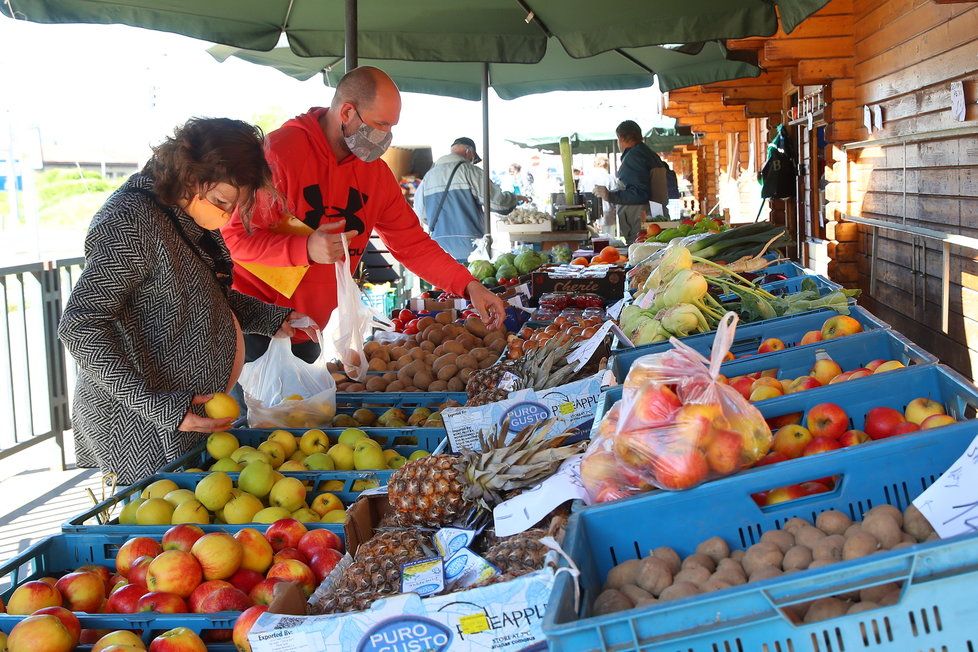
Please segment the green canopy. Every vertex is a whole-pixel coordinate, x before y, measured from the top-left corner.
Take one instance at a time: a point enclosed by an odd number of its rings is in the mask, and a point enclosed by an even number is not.
[[[599,154],[615,152],[617,148],[617,141],[613,132],[592,132],[590,133],[574,133],[569,136],[572,152],[576,154]],[[653,151],[669,151],[678,146],[693,144],[695,138],[691,135],[680,135],[670,130],[663,133],[655,130],[651,130],[645,134],[644,141]],[[560,136],[542,136],[521,141],[512,140],[508,141],[523,148],[540,150],[553,154],[560,154],[559,146]]]
[[[585,58],[620,48],[772,35],[777,31],[779,10],[784,30],[790,32],[800,21],[826,4],[829,0],[605,0],[424,0],[401,1],[361,0],[357,13],[357,41],[360,58],[439,61],[537,63],[545,56],[549,35],[558,39],[570,57]],[[122,24],[172,32],[239,48],[267,51],[276,47],[283,32],[287,35],[290,48],[299,56],[331,56],[345,51],[345,3],[336,0],[5,0],[0,3],[1,14],[34,22]]]
[[[652,86],[654,71],[662,90],[667,91],[686,86],[757,76],[760,68],[747,63],[727,59],[725,47],[717,43],[700,44],[696,54],[687,54],[679,50],[656,46],[608,52],[583,59],[572,59],[555,39],[550,39],[545,57],[537,64],[489,64],[490,84],[502,99],[512,99],[531,94],[559,90],[572,91],[633,89]],[[481,97],[482,64],[455,62],[412,62],[359,58],[359,65],[375,65],[391,75],[401,90],[475,100]],[[343,57],[300,57],[284,46],[268,52],[239,49],[218,44],[207,51],[220,62],[233,56],[249,62],[273,67],[299,80],[307,80],[321,72],[326,85],[335,86],[345,70]]]

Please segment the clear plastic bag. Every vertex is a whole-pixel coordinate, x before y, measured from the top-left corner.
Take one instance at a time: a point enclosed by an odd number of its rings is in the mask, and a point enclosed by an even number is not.
[[[368,363],[363,349],[366,338],[376,329],[388,331],[393,329],[393,324],[384,316],[377,313],[362,300],[362,293],[352,278],[348,262],[336,262],[334,266],[336,276],[337,298],[337,305],[323,331],[324,350],[331,357],[340,361],[346,374],[353,380],[360,381],[365,380],[368,370]],[[349,261],[348,242],[343,234],[344,261]]]
[[[329,425],[336,412],[336,385],[326,366],[326,358],[322,352],[318,360],[310,364],[292,354],[290,338],[273,338],[264,355],[254,361],[244,365],[239,381],[242,387],[248,412],[248,426],[254,428],[313,428]]]
[[[689,489],[707,480],[732,474],[755,464],[769,451],[772,440],[771,431],[760,412],[742,396],[720,378],[719,369],[734,338],[737,315],[727,312],[717,332],[710,361],[674,337],[670,340],[674,349],[638,358],[624,381],[622,398],[599,425],[599,435],[591,444],[582,463],[582,478],[593,501],[600,502],[617,499],[656,487],[669,490]]]

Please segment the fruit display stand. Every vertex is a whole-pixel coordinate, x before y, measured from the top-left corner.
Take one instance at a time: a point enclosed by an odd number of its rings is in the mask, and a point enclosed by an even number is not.
[[[756,286],[776,296],[784,296],[802,291],[804,289],[802,285],[806,280],[814,284],[820,295],[824,296],[842,288],[839,284],[835,283],[820,275],[806,274],[769,282],[762,282]],[[717,298],[722,302],[733,301],[738,298],[732,294],[724,294]],[[849,301],[854,304],[854,299]]]
[[[777,370],[775,377],[781,379],[791,379],[807,375],[811,372],[820,352],[824,352],[845,371],[857,369],[874,360],[897,360],[906,366],[933,364],[937,362],[937,358],[899,334],[888,329],[866,331],[848,336],[816,342],[810,345],[797,346],[774,352],[752,355],[725,362],[719,372],[729,378],[751,373]],[[639,357],[627,352],[612,357],[611,368],[617,379],[624,379],[632,365]],[[668,343],[656,353],[672,347]],[[709,357],[710,351],[700,351],[705,356]]]
[[[464,403],[467,398],[466,392],[336,392],[337,414],[350,414],[358,408],[367,408],[379,414],[393,407],[409,410],[419,407],[429,407],[443,402],[452,400]]]
[[[848,650],[971,649],[978,610],[973,594],[978,575],[974,562],[978,551],[978,537],[966,536],[920,544],[708,593],[594,617],[590,609],[610,569],[618,563],[643,556],[656,546],[670,546],[683,556],[691,554],[699,542],[719,535],[733,551],[747,548],[795,516],[813,522],[820,512],[834,508],[858,522],[871,507],[888,504],[902,510],[963,453],[978,429],[973,421],[907,437],[894,438],[875,445],[824,454],[724,478],[689,491],[656,493],[586,509],[572,515],[563,546],[580,571],[580,602],[571,574],[558,574],[543,625],[551,651],[621,650],[714,652],[718,650]],[[902,586],[897,603],[820,622],[802,623],[788,613],[792,608],[822,598],[847,594],[894,582]],[[764,508],[756,506],[750,495],[783,485],[827,476],[839,477],[834,491]],[[936,376],[939,368],[921,368],[920,375]]]
[[[736,356],[747,354],[756,354],[760,344],[766,339],[780,339],[790,348],[817,346],[823,342],[801,345],[800,341],[806,332],[821,329],[827,320],[838,315],[834,310],[824,309],[749,323],[738,324],[730,352]],[[667,350],[673,347],[669,342],[657,342],[626,349],[619,349],[612,360],[611,364],[617,378],[623,378],[619,370],[626,371],[636,359],[642,356]],[[876,317],[858,305],[850,305],[848,315],[860,323],[863,332],[882,329],[890,329],[890,325]],[[715,335],[715,331],[694,335],[680,339],[686,344],[709,358]]]

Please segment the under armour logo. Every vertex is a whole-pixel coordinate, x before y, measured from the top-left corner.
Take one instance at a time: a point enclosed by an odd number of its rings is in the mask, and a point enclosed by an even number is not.
[[[311,185],[303,188],[303,196],[310,208],[305,214],[305,224],[316,230],[324,217],[330,218],[341,217],[345,219],[345,231],[353,230],[362,234],[365,230],[365,224],[357,214],[365,205],[368,198],[355,188],[349,187],[346,207],[334,206],[325,206],[321,189],[319,185]]]

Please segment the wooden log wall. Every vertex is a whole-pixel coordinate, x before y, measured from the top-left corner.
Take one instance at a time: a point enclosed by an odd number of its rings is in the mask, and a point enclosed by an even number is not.
[[[849,110],[853,140],[876,139],[978,125],[978,3],[941,3],[919,0],[855,0],[853,84],[852,103],[838,106],[839,113]],[[941,245],[882,230],[879,234],[876,295],[869,296],[871,230],[860,227],[857,260],[859,285],[865,291],[861,300],[894,325],[966,375],[974,377],[978,371],[978,268],[974,251],[952,247],[951,271],[950,334],[942,334],[940,305]],[[978,233],[978,134],[949,139],[869,148],[854,154],[850,168],[850,213],[976,237]],[[968,103],[965,122],[957,122],[951,114],[951,85],[955,81],[963,82]],[[862,112],[865,105],[882,107],[883,128],[869,133],[862,124]]]

